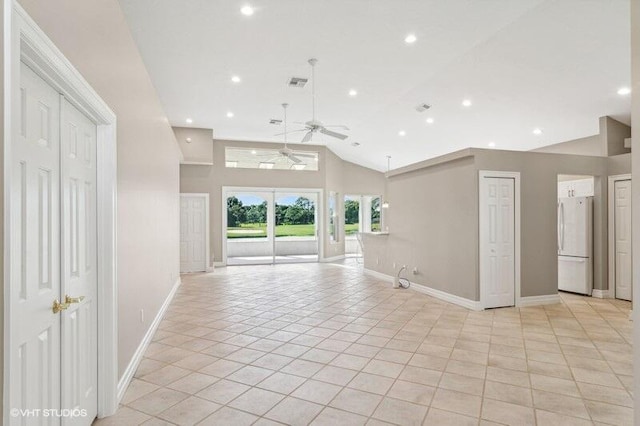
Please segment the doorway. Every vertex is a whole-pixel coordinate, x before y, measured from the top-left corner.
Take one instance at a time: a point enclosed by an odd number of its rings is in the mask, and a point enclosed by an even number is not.
[[[223,257],[227,265],[236,265],[317,262],[319,258],[320,225],[318,204],[320,197],[320,190],[300,189],[283,189],[269,188],[244,189],[224,188],[225,209],[223,213],[224,241],[223,246],[225,250]]]
[[[481,171],[479,175],[479,242],[480,264],[480,296],[483,309],[513,306],[517,304],[520,294],[519,272],[520,268],[519,251],[520,232],[519,193],[519,173],[513,172],[497,172]]]
[[[4,371],[5,407],[3,424],[43,423],[56,417],[28,419],[23,410],[47,408],[81,413],[65,420],[67,424],[90,425],[95,417],[104,417],[115,413],[117,406],[117,357],[116,218],[115,194],[116,182],[116,116],[16,2],[10,2],[11,37],[6,40],[6,92],[12,101],[6,110],[5,131],[8,136],[4,149],[5,219],[8,226],[4,236],[5,256],[4,266],[5,358]]]
[[[631,175],[609,176],[609,286],[610,292],[609,297],[625,300],[632,301],[633,297],[632,290],[632,263],[631,224],[632,214],[631,191],[632,184]]]
[[[344,200],[344,222],[343,227],[345,235],[345,257],[363,257],[363,247],[361,237],[362,233],[381,231],[381,196],[377,195],[345,195]]]

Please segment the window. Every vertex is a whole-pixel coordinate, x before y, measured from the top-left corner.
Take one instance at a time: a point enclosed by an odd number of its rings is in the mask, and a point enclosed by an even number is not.
[[[273,170],[310,171],[318,171],[319,152],[294,150],[290,150],[266,148],[237,148],[227,147],[225,150],[225,164],[227,168],[243,168]]]
[[[337,204],[338,194],[332,191],[329,194],[328,204],[329,234],[330,242],[334,243],[338,241],[338,232],[337,228],[338,224],[337,209]]]

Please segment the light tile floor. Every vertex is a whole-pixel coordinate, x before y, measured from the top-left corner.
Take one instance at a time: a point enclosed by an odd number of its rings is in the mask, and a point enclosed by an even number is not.
[[[100,425],[174,424],[231,425],[313,424],[318,425],[418,425],[479,425],[632,424],[632,324],[628,319],[630,303],[562,294],[563,304],[518,309],[510,308],[473,312],[410,290],[392,290],[390,286],[362,273],[355,261],[338,264],[319,264],[228,267],[209,274],[183,275],[183,282],[142,361],[116,415],[96,422]]]

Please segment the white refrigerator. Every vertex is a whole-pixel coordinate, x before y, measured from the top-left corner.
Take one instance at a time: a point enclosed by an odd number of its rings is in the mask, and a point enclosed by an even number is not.
[[[593,286],[593,244],[592,240],[593,228],[593,197],[558,198],[558,286],[559,290],[591,295]]]

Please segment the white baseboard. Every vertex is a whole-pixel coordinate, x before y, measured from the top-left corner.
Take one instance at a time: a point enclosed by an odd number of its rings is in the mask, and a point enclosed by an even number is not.
[[[422,293],[453,304],[464,307],[471,310],[479,311],[483,310],[480,301],[475,301],[451,294],[440,290],[434,289],[424,285],[418,284],[412,282],[409,288]],[[364,272],[372,276],[387,282],[393,283],[394,277],[375,271],[368,269],[364,269]]]
[[[608,290],[593,289],[592,292],[592,297],[607,299],[607,298],[611,298],[611,294],[609,290],[607,289]]]
[[[336,256],[325,258],[320,259],[321,264],[322,263],[326,263],[338,261],[345,259],[345,255],[340,255]]]
[[[561,303],[561,299],[558,293],[554,294],[546,295],[523,297],[520,297],[518,302],[517,307],[527,307],[543,305],[556,304]]]
[[[145,351],[152,339],[162,319],[181,283],[180,277],[178,277],[173,287],[160,308],[157,314],[136,350],[123,375],[120,379],[117,386],[117,401],[120,403],[141,361]]]
[[[475,301],[458,296],[439,290],[415,283],[411,283],[410,289],[413,289],[419,292],[426,294],[444,301],[464,307],[471,310],[477,311],[481,311],[484,309],[482,306],[480,301]]]

